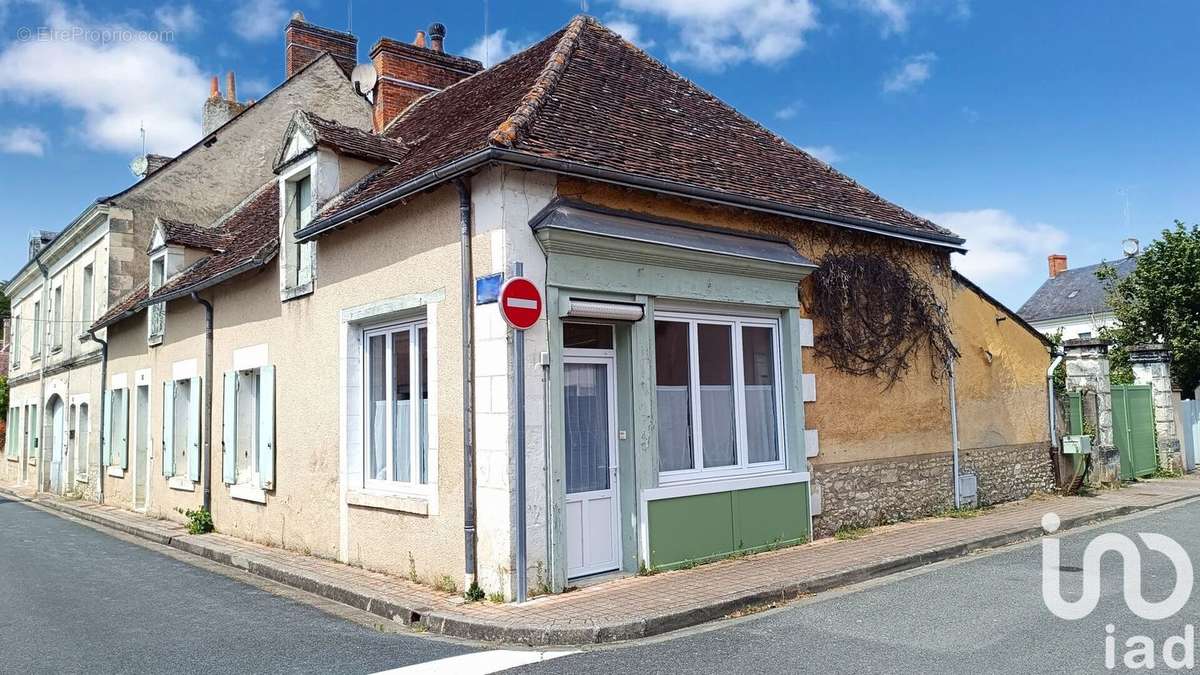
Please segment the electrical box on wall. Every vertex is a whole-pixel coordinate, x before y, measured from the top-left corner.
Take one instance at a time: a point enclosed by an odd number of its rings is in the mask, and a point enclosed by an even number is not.
[[[1061,448],[1062,454],[1090,454],[1091,450],[1091,437],[1086,435],[1069,435],[1062,438]]]

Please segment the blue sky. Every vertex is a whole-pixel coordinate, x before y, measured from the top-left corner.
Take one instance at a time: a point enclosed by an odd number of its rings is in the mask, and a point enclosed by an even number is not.
[[[588,10],[663,61],[801,147],[811,150],[875,191],[966,236],[971,252],[955,265],[1004,301],[1017,307],[1045,277],[1047,253],[1066,252],[1073,267],[1120,255],[1122,238],[1135,237],[1146,243],[1176,218],[1192,222],[1200,205],[1200,94],[1195,89],[1195,41],[1200,5],[1189,2],[984,2],[975,0],[589,0]],[[199,138],[199,111],[210,75],[236,70],[241,98],[258,97],[282,80],[282,29],[292,11],[300,8],[311,22],[345,30],[349,19],[345,0],[239,0],[224,2],[71,2],[0,0],[0,194],[6,207],[0,226],[0,278],[7,278],[21,266],[30,230],[63,228],[95,198],[118,191],[133,181],[127,165],[141,147],[139,125],[144,122],[150,151],[173,153]],[[353,1],[353,29],[360,39],[360,61],[381,34],[405,40],[434,20],[447,24],[449,51],[484,56],[484,0],[379,2]],[[493,61],[557,29],[580,10],[580,1],[490,0],[487,53]],[[113,28],[147,32],[130,34],[99,32]]]

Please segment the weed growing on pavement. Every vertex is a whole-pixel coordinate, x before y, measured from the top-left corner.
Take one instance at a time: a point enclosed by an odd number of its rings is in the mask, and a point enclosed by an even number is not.
[[[495,604],[503,604],[505,601],[504,595],[499,592],[488,593],[487,600]]]
[[[845,525],[836,530],[833,536],[835,539],[841,541],[858,539],[866,534],[870,531],[870,527],[864,527]]]
[[[448,593],[457,593],[457,585],[451,576],[447,575],[442,575],[435,580],[433,586],[435,590]]]
[[[483,600],[485,597],[485,593],[476,581],[472,581],[470,587],[465,591],[464,596],[468,602],[477,602]]]
[[[964,519],[974,518],[982,514],[988,507],[961,507],[959,508],[950,508],[936,514],[941,517]]]
[[[188,520],[186,527],[188,534],[203,534],[212,532],[214,528],[211,513],[202,506],[193,510],[187,510],[177,507],[176,511],[184,515]]]
[[[1160,479],[1179,478],[1183,476],[1183,472],[1173,468],[1160,467],[1156,467],[1154,473],[1149,477],[1153,479]]]
[[[535,580],[534,586],[529,592],[530,597],[536,597],[542,595],[547,595],[552,592],[547,581],[543,561],[537,561],[536,565]]]
[[[410,550],[408,554],[409,569],[408,574],[408,579],[412,582],[416,584],[422,583],[421,579],[417,572],[415,560]]]

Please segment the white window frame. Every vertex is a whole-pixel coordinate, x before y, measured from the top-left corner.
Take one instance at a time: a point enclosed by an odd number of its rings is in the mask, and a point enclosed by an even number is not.
[[[76,479],[82,482],[86,482],[89,470],[90,445],[92,438],[91,428],[92,412],[89,397],[81,397],[74,402],[75,416],[74,424],[75,432],[75,471]],[[85,417],[85,409],[86,415],[85,424],[79,421]]]
[[[94,262],[86,264],[82,269],[80,276],[80,306],[79,315],[81,327],[81,333],[86,332],[94,318],[95,272]]]
[[[12,316],[11,325],[12,341],[11,366],[11,370],[15,371],[20,369],[21,359],[21,336],[23,331],[21,330],[22,316],[15,311]]]
[[[33,302],[33,332],[31,348],[31,361],[40,359],[41,355],[41,350],[42,338],[41,334],[43,325],[41,318],[41,303],[40,300]]]
[[[50,344],[52,352],[56,352],[61,351],[63,344],[63,325],[65,322],[65,314],[63,311],[63,306],[65,301],[63,285],[60,279],[54,286],[51,292],[51,297],[50,316],[52,340]]]
[[[295,232],[310,223],[315,215],[318,198],[317,191],[317,181],[316,152],[313,157],[295,167],[288,173],[280,178],[281,204],[280,222],[281,262],[281,299],[287,300],[309,294],[313,291],[316,274],[316,243],[312,241],[299,243],[294,241]],[[310,197],[306,221],[297,208],[299,185],[304,180],[308,180]],[[307,263],[302,269],[301,261]]]
[[[149,306],[147,310],[147,343],[152,346],[161,344],[165,335],[166,309],[164,301]],[[166,283],[168,272],[168,252],[165,247],[161,252],[154,254],[150,259],[149,282],[149,292],[151,296]],[[161,265],[161,278],[155,281],[155,265]]]
[[[240,407],[243,401],[242,377],[248,375],[254,377],[254,404],[255,412],[254,419],[251,425],[252,432],[249,476],[245,478],[235,460],[235,482],[232,487],[246,486],[258,489],[263,489],[259,463],[259,437],[262,417],[261,380],[261,366],[233,371],[237,373],[237,380],[235,386],[235,416],[240,415]],[[238,445],[233,451],[240,454],[242,448]],[[236,424],[239,430],[242,425]],[[241,439],[235,438],[235,442]]]
[[[735,477],[787,471],[786,420],[783,399],[783,368],[779,319],[761,316],[708,313],[689,311],[656,311],[654,321],[684,323],[688,326],[689,354],[690,410],[693,427],[692,444],[693,468],[669,471],[663,471],[656,466],[660,484],[713,480]],[[698,354],[698,327],[699,323],[730,326],[733,352],[731,356],[733,374],[735,418],[736,465],[705,468],[703,462],[703,429]],[[775,395],[777,460],[750,464],[746,412],[744,358],[742,339],[742,327],[763,327],[771,329],[775,374]]]
[[[426,331],[426,354],[428,359],[429,341],[433,339],[426,317],[364,328],[361,335],[362,431],[361,452],[362,489],[392,494],[427,496],[436,488],[436,473],[433,468],[434,454],[427,449],[427,483],[420,483],[420,446],[422,430],[431,435],[431,430],[425,430],[419,407],[412,406],[410,429],[410,481],[370,479],[371,444],[370,407],[370,338],[378,336],[389,336],[398,332],[409,331],[409,347],[410,401],[419,401],[422,386],[418,342],[418,334],[423,327]],[[387,399],[384,442],[387,449],[387,471],[389,476],[394,475],[392,462],[394,435],[394,376],[392,340],[385,337],[385,366]],[[430,363],[428,369],[431,373],[436,364]],[[432,397],[433,390],[430,386],[429,392]]]

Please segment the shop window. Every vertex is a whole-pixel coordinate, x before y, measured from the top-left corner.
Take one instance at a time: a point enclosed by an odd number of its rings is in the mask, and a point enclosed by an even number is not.
[[[658,422],[659,467],[663,481],[715,477],[783,468],[782,437],[782,413],[779,368],[778,322],[768,319],[659,313],[655,325],[656,383]]]
[[[429,453],[428,449],[429,403],[428,332],[426,324],[422,321],[401,324],[363,332],[364,349],[365,407],[364,469],[365,487],[389,490],[406,485],[424,485],[429,483]]]

